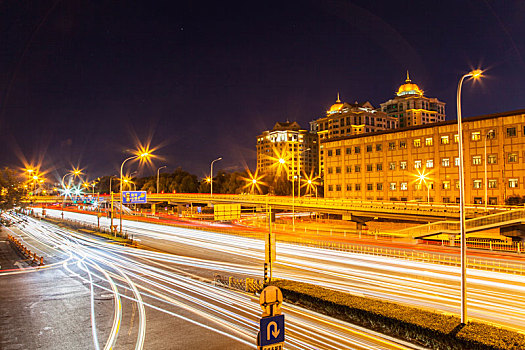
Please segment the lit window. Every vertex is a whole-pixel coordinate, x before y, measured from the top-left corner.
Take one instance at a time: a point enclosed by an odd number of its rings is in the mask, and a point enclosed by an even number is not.
[[[482,163],[482,161],[481,156],[473,156],[472,159],[472,164],[475,165],[481,165]]]
[[[394,182],[390,183],[390,190],[392,190],[392,191],[396,190],[396,184],[397,183]]]
[[[450,165],[450,159],[448,158],[443,158],[442,161],[442,166],[445,167],[449,167]]]
[[[414,168],[417,169],[421,168],[422,166],[422,162],[421,160],[418,160],[414,161]]]
[[[414,139],[413,142],[414,147],[421,147],[421,140],[419,139]]]
[[[407,161],[400,161],[400,169],[405,170],[407,169]]]
[[[497,155],[495,154],[491,154],[493,155],[488,155],[487,159],[487,163],[490,164],[497,164]]]
[[[442,186],[443,189],[449,189],[451,188],[451,184],[450,181],[443,181]]]
[[[425,138],[425,145],[428,146],[432,146],[433,144],[433,138],[431,137],[427,138]]]
[[[449,136],[441,136],[441,144],[449,144],[450,140],[449,141]]]
[[[456,134],[454,136],[454,142],[457,143],[459,142],[459,136],[460,135]]]
[[[415,190],[421,190],[422,188],[422,184],[420,183],[416,183],[414,186]]]
[[[495,130],[489,130],[487,133],[486,137],[488,138],[486,139],[495,139],[496,135]]]
[[[481,140],[481,132],[479,131],[475,131],[477,132],[472,132],[471,135],[471,140],[473,141],[477,141]]]
[[[517,188],[518,186],[518,179],[509,179],[509,188]]]
[[[514,163],[518,161],[518,155],[515,153],[509,153],[508,156],[508,162],[510,163]]]
[[[399,148],[402,149],[406,149],[407,145],[406,146],[406,141],[399,141]]]
[[[434,166],[434,164],[433,159],[428,159],[426,162],[426,168],[433,168]]]
[[[404,182],[400,183],[400,189],[403,190],[407,190],[408,186],[408,183],[407,182]]]
[[[455,166],[459,166],[460,164],[460,159],[459,157],[455,157],[454,160],[454,164]]]
[[[390,162],[389,165],[389,170],[395,170],[396,166],[396,163],[394,162]]]
[[[491,189],[497,188],[497,180],[495,179],[492,179],[488,180],[488,188],[493,188]]]
[[[482,180],[478,179],[473,181],[473,186],[475,189],[479,189],[482,188]]]

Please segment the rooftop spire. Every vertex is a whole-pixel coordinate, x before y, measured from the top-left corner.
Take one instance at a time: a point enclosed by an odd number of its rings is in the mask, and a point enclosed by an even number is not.
[[[411,81],[409,76],[409,72],[407,69],[407,74],[406,83],[410,83]]]
[[[337,98],[336,103],[340,103],[341,101],[340,100],[340,96],[338,91],[337,96]]]

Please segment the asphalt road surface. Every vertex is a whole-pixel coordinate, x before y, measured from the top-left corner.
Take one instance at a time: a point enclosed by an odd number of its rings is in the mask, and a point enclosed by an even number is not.
[[[47,264],[44,268],[30,268],[1,271],[0,295],[4,304],[11,306],[2,310],[3,327],[1,343],[3,349],[21,349],[34,348],[57,349],[115,348],[130,349],[254,349],[260,314],[257,297],[210,284],[210,277],[216,272],[226,274],[258,277],[261,270],[260,241],[256,250],[252,251],[254,242],[243,238],[214,234],[222,241],[210,240],[207,232],[182,229],[175,235],[170,232],[171,227],[155,225],[136,229],[141,238],[166,248],[173,254],[127,247],[96,238],[75,233],[36,219],[10,217],[18,222],[10,231],[33,251],[44,256]],[[286,349],[403,349],[415,347],[388,337],[291,305],[284,305],[283,312],[287,317]],[[205,235],[197,238],[196,233]]]

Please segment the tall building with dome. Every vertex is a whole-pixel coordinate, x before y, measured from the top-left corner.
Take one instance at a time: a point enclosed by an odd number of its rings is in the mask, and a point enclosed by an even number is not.
[[[401,85],[396,93],[396,96],[392,99],[380,104],[382,112],[386,113],[390,117],[392,117],[398,120],[398,127],[404,127],[420,125],[431,123],[440,122],[445,120],[445,103],[438,100],[439,99],[424,96],[424,91],[420,89],[418,85],[412,82],[407,71],[407,77],[404,84]]]
[[[328,139],[380,131],[397,128],[397,118],[388,115],[380,110],[375,109],[370,102],[360,103],[357,102],[353,103],[342,102],[338,94],[336,102],[326,111],[326,115],[309,123],[312,132],[316,132],[319,136],[320,141]],[[319,172],[322,177],[324,174],[324,152],[321,145],[319,152]]]

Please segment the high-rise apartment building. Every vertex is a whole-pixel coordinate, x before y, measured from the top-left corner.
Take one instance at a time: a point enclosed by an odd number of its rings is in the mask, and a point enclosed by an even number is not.
[[[453,120],[372,133],[348,136],[323,140],[321,144],[325,156],[324,197],[368,200],[429,201],[446,203],[459,201],[459,166],[457,121]],[[464,160],[465,170],[465,195],[467,203],[480,204],[487,203],[492,205],[503,204],[508,196],[523,195],[525,187],[525,109],[508,112],[463,119]]]
[[[407,78],[404,84],[400,86],[394,98],[381,104],[381,110],[389,116],[398,120],[398,126],[403,127],[419,125],[423,125],[429,123],[440,122],[445,120],[445,103],[440,101],[436,98],[431,98],[424,96],[424,92],[419,87],[419,86],[411,81],[407,71]]]
[[[277,122],[272,130],[264,131],[261,135],[257,136],[257,168],[258,174],[274,175],[280,171],[285,170],[290,180],[300,172],[302,177],[312,174],[317,175],[318,157],[318,135],[314,132],[301,128],[297,122]]]

